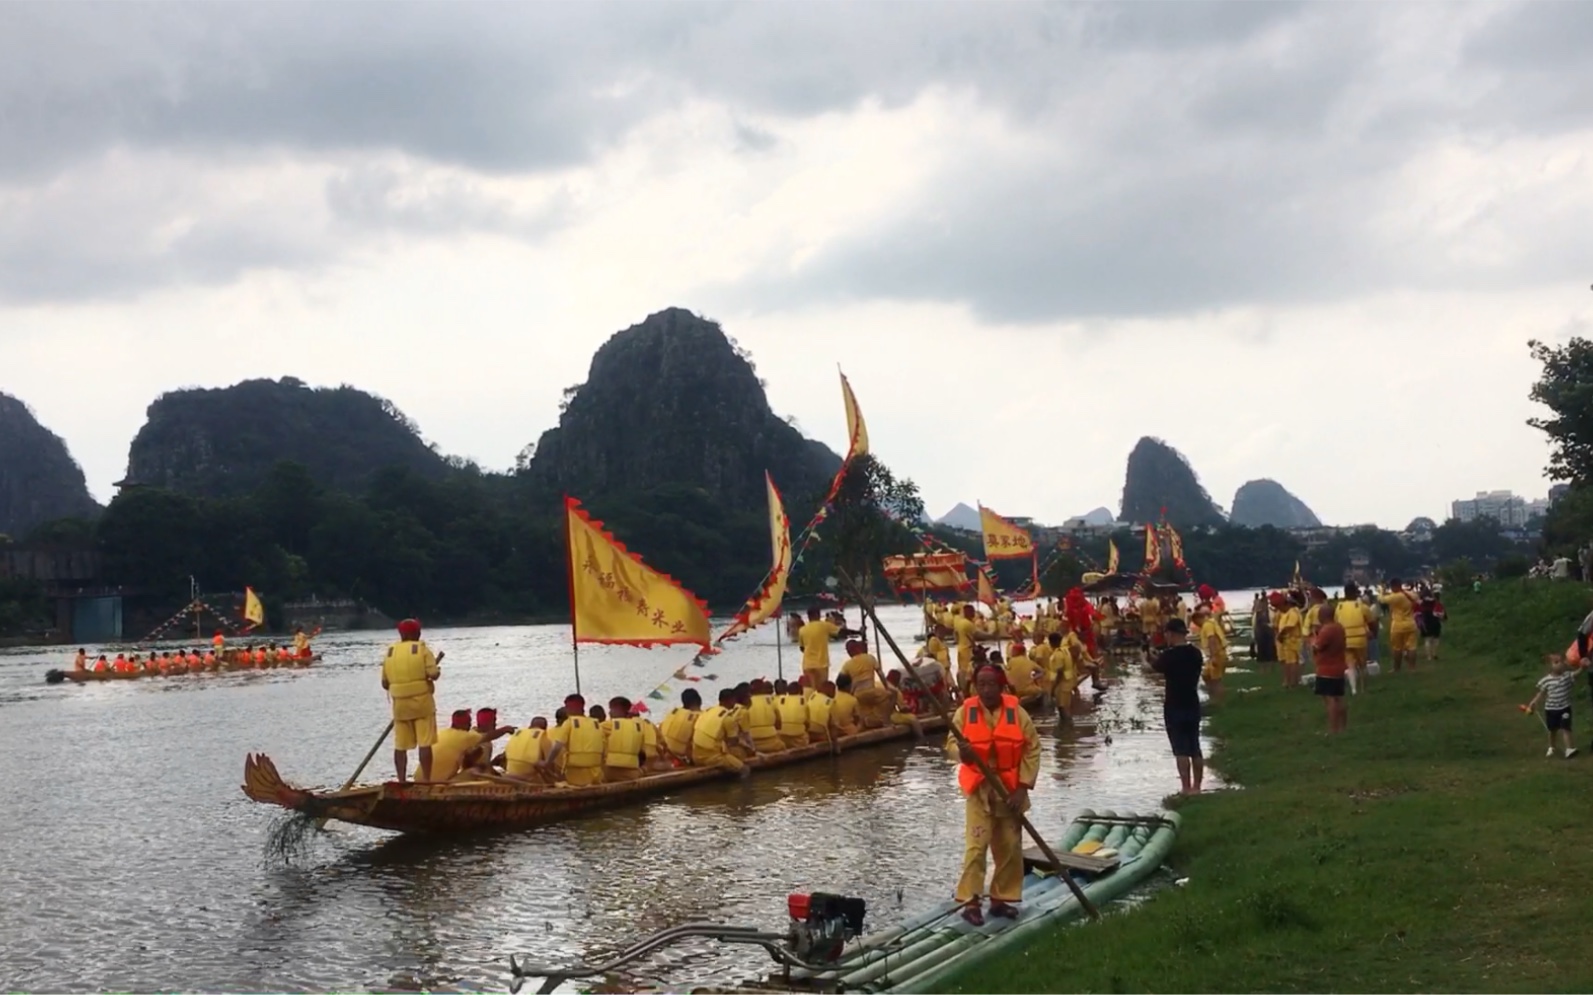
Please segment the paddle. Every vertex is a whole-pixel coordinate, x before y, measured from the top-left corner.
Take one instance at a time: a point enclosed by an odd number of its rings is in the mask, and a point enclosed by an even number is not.
[[[905,669],[904,681],[911,679],[923,690],[960,746],[969,748],[970,744],[953,722],[950,711],[937,693],[917,679],[917,675],[891,634],[881,624],[874,610],[872,599],[868,598],[844,568],[836,567],[842,582],[874,623],[878,633],[890,647]],[[1099,919],[1101,914],[1078,885],[1059,858],[1025,815],[1016,813],[1022,827],[1034,841],[1081,905],[1092,918]],[[984,775],[985,782],[993,789],[1004,805],[1010,796],[997,774],[983,757],[973,751],[974,759]]]
[[[340,790],[345,791],[353,786],[363,771],[383,744],[394,727],[394,720],[390,719],[377,739],[354,772],[344,784]],[[328,818],[323,817],[315,821],[315,828],[319,830],[324,828]]]

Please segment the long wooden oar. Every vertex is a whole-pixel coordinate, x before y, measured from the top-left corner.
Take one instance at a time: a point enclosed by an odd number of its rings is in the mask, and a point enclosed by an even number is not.
[[[344,784],[340,790],[345,791],[351,788],[390,734],[394,726],[394,720],[390,719],[377,739],[354,772]],[[328,818],[322,817],[316,821],[315,826],[318,830],[324,828]]]
[[[985,781],[997,794],[1002,803],[1006,804],[1010,797],[999,777],[983,756],[972,750],[970,742],[955,725],[948,707],[933,689],[924,685],[887,629],[880,624],[872,602],[844,569],[836,567],[843,582],[877,627],[877,632],[890,647],[905,669],[904,680],[911,679],[921,687],[933,703],[948,729],[962,747],[967,747],[984,776]],[[1049,845],[1023,813],[1015,812],[1023,828],[1034,841],[1086,912],[1094,919],[1100,919],[1100,912],[1088,898]]]

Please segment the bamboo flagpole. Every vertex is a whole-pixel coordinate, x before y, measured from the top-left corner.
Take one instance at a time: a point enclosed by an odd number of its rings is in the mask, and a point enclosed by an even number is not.
[[[906,671],[903,680],[912,680],[923,690],[960,746],[970,746],[969,742],[955,726],[949,708],[933,689],[925,686],[888,630],[881,625],[871,602],[848,573],[838,565],[837,569],[843,582],[862,607],[867,616],[873,619],[877,633],[891,649]],[[1086,912],[1094,919],[1100,919],[1099,911],[1084,893],[1063,863],[1023,812],[1017,814],[1023,828],[1034,841]],[[986,780],[1004,804],[1009,800],[1009,795],[997,774],[984,758],[974,753],[975,760]]]
[[[580,695],[579,654],[579,642],[577,628],[577,614],[574,583],[573,548],[571,544],[569,499],[566,494],[565,499],[566,504],[563,529],[566,549],[567,589],[571,615],[571,633],[575,688],[575,693]]]

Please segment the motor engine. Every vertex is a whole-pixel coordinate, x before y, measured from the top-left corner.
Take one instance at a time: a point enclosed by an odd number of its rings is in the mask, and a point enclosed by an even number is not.
[[[787,945],[795,956],[809,963],[829,963],[840,959],[846,941],[862,934],[866,907],[864,899],[823,893],[814,893],[810,895],[788,894],[788,912],[791,919]]]

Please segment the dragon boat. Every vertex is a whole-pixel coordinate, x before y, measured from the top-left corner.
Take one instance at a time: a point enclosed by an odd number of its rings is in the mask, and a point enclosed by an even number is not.
[[[72,683],[92,683],[112,681],[125,681],[146,678],[180,678],[208,673],[219,674],[276,670],[304,669],[321,660],[323,655],[317,653],[307,658],[296,658],[290,661],[263,667],[239,662],[219,662],[216,666],[203,668],[197,671],[186,669],[168,672],[140,669],[135,671],[55,669],[47,671],[45,678],[47,684]]]
[[[486,830],[526,829],[570,819],[597,810],[641,802],[699,784],[740,776],[719,767],[692,767],[645,776],[638,780],[579,787],[524,784],[503,779],[464,779],[438,783],[390,782],[323,791],[298,788],[285,782],[268,756],[251,754],[245,760],[243,792],[255,802],[277,806],[307,815],[401,833],[420,834],[454,834]],[[759,756],[745,762],[753,773],[820,760],[833,752],[829,744],[816,744]],[[893,725],[838,738],[841,751],[911,738],[912,726]],[[920,726],[926,734],[945,730],[943,718],[920,716]]]

